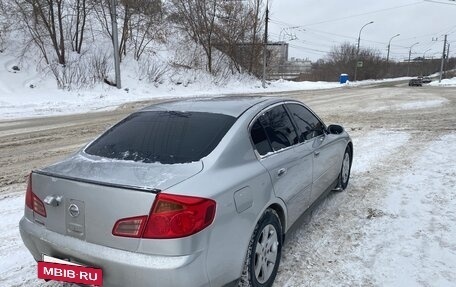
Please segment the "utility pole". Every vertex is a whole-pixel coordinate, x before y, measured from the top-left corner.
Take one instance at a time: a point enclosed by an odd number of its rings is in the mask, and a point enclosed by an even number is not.
[[[444,70],[448,69],[449,65],[450,55],[450,43],[448,43],[446,55],[446,65]]]
[[[445,35],[444,38],[443,52],[442,54],[441,65],[439,79],[439,83],[441,82],[443,73],[444,64],[446,53],[447,39],[447,35]]]
[[[269,17],[269,13],[268,0],[266,3],[266,8],[265,27],[264,45],[263,50],[263,68],[262,87],[265,88],[266,88],[266,73],[267,59],[267,55],[268,35],[268,27]]]
[[[117,18],[116,5],[117,5],[116,0],[111,0],[111,4],[112,8],[111,11],[112,31],[114,54],[115,77],[115,79],[116,86],[119,90],[121,87],[120,64],[120,57],[119,53],[118,36]]]

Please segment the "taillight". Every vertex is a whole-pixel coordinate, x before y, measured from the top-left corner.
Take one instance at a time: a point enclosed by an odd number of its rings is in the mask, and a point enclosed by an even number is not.
[[[194,234],[204,229],[212,223],[215,216],[216,204],[213,200],[203,198],[159,193],[156,197],[149,216],[141,216],[122,219],[117,221],[113,229],[113,235],[131,237],[138,237],[154,239],[166,239],[186,237]]]
[[[46,212],[44,204],[33,192],[32,189],[32,175],[30,174],[28,178],[27,184],[27,188],[26,192],[25,201],[26,206],[31,209],[35,212],[44,217],[46,217]]]
[[[147,221],[147,216],[139,216],[137,217],[125,218],[117,221],[113,229],[112,234],[117,236],[128,237],[132,237],[137,238],[141,237],[145,224]]]

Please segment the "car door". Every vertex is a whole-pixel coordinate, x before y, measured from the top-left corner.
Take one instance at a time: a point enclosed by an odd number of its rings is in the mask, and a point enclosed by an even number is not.
[[[340,161],[341,152],[339,152],[340,148],[332,135],[328,135],[325,130],[325,127],[321,120],[316,117],[309,109],[302,105],[297,103],[289,103],[286,106],[296,124],[298,131],[300,141],[311,145],[313,156],[312,188],[310,201],[313,202],[334,182],[338,175],[340,167],[338,164]]]
[[[260,158],[260,162],[268,171],[272,182],[274,191],[277,197],[281,198],[287,206],[288,223],[291,225],[302,213],[310,205],[310,196],[312,180],[312,152],[311,145],[300,145],[295,128],[288,114],[283,105],[277,105],[263,113],[254,121],[251,127],[251,133],[252,141]],[[294,148],[299,148],[302,152],[298,155]]]

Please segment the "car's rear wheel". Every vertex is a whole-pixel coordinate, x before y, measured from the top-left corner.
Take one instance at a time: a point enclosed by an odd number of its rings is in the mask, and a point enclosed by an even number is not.
[[[351,166],[351,160],[352,156],[350,147],[348,145],[344,153],[341,170],[339,176],[339,189],[341,190],[345,190],[348,185],[349,180],[350,176]]]
[[[282,226],[279,218],[276,212],[272,209],[267,209],[257,224],[250,241],[245,262],[243,273],[241,279],[240,286],[265,287],[272,286],[277,273],[278,267],[280,262],[282,243]]]

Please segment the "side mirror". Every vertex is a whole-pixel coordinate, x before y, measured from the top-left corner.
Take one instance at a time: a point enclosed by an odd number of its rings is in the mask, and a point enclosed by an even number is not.
[[[344,132],[344,128],[342,126],[334,124],[327,126],[327,130],[329,134],[340,134]]]

